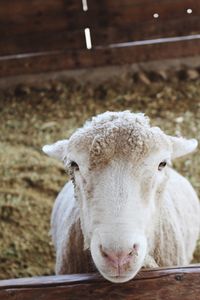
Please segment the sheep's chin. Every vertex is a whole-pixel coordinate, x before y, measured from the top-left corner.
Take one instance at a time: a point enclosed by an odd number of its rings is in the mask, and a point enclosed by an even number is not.
[[[140,269],[139,267],[138,270],[130,274],[131,273],[127,274],[124,274],[123,276],[123,274],[119,276],[117,275],[108,275],[100,270],[99,271],[104,278],[109,281],[113,283],[124,283],[134,278]]]

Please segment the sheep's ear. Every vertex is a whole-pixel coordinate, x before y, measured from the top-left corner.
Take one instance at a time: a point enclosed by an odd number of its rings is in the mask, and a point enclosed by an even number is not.
[[[173,149],[172,150],[172,159],[177,158],[183,156],[192,152],[196,149],[198,145],[198,141],[195,139],[187,139],[180,137],[171,137],[170,135],[170,141],[171,139]]]
[[[48,156],[53,157],[59,160],[63,161],[67,153],[67,150],[68,140],[60,140],[55,143],[50,145],[46,145],[42,147],[43,152],[47,154]]]

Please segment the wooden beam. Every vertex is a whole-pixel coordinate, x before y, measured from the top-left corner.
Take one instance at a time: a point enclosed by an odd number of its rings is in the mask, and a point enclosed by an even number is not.
[[[126,283],[120,284],[114,284],[105,280],[97,274],[89,274],[53,276],[33,278],[4,280],[0,281],[0,299],[13,300],[58,300],[97,299],[107,299],[142,300],[199,300],[200,290],[200,265],[192,265],[187,267],[183,267],[148,270],[143,270],[132,280]]]
[[[172,19],[164,21],[158,20],[156,19],[144,22],[133,22],[131,26],[127,26],[122,22],[120,26],[116,27],[107,27],[103,26],[97,29],[91,27],[91,34],[92,42],[94,46],[105,45],[109,45],[109,44],[125,42],[157,38],[172,37],[189,35],[196,34],[200,33],[200,16],[191,16],[189,19],[186,15],[185,17],[176,19]]]
[[[91,50],[69,51],[56,51],[18,56],[5,56],[0,58],[0,77],[12,76],[22,74],[30,74],[70,69],[76,69],[102,66],[109,65],[119,65],[156,60],[160,60],[164,59],[200,55],[200,36],[190,36],[188,37],[175,38],[170,40],[162,39],[150,41],[138,41],[135,45],[131,44],[128,46],[122,44],[121,46],[111,48],[107,47],[99,48],[95,48]]]
[[[181,40],[185,35],[196,35],[200,33],[200,2],[195,0],[105,0],[99,1],[87,0],[89,11],[83,12],[81,0],[56,0],[43,1],[35,0],[31,1],[23,0],[2,0],[0,8],[0,77],[60,70],[94,67],[109,65],[119,65],[171,58],[191,56],[200,54],[200,39]],[[85,48],[85,40],[84,31],[86,27],[90,27],[93,49],[88,52]],[[112,44],[118,44],[125,42],[137,42],[127,45],[117,45],[115,49]],[[143,43],[142,40],[158,39],[158,42],[148,42]],[[153,13],[159,13],[159,18],[153,18]],[[159,40],[167,37],[172,38],[163,42]],[[192,9],[192,14],[187,14],[188,8]],[[172,39],[177,36],[176,40]]]
[[[82,4],[81,0],[50,0],[46,1],[34,0],[30,1],[24,0],[12,1],[14,0],[1,0],[0,11],[0,39],[6,38],[13,35],[30,34],[40,32],[48,32],[62,30],[60,31],[67,30],[83,29],[82,19],[81,16],[85,14],[82,10]],[[79,20],[79,14],[80,15],[80,23]]]
[[[159,14],[159,20],[155,20],[157,23],[176,18],[187,18],[188,20],[193,16],[200,16],[200,2],[195,0],[167,0],[163,1],[153,0],[132,1],[128,0],[123,3],[122,1],[98,1],[88,0],[88,11],[84,12],[82,8],[82,0],[59,0],[41,1],[37,0],[29,1],[21,0],[17,1],[3,0],[0,7],[0,34],[3,38],[5,36],[7,37],[12,34],[21,34],[44,31],[55,30],[73,30],[82,29],[86,27],[90,27],[94,30],[100,30],[109,27],[118,27],[122,26],[131,28],[136,22],[140,23],[154,20],[153,16],[154,12]],[[187,10],[188,8],[192,9],[192,14],[187,14]]]
[[[135,3],[134,1],[127,1],[130,2],[126,5],[127,0],[124,4],[118,5],[120,1],[112,2],[104,0],[98,1],[88,0],[88,9],[85,20],[84,20],[83,16],[80,16],[80,20],[85,26],[93,28],[93,30],[98,29],[96,30],[102,29],[105,27],[130,27],[137,22],[138,23],[146,22],[154,20],[158,24],[165,21],[180,18],[185,18],[189,19],[193,16],[200,16],[200,2],[195,0],[167,0],[163,1],[147,0]],[[192,14],[188,14],[187,11],[188,8],[192,9]],[[154,18],[154,13],[158,13],[158,18]]]
[[[9,37],[0,40],[0,56],[15,54],[15,55],[20,54],[36,53],[40,52],[49,51],[47,52],[58,50],[64,51],[68,49],[72,50],[73,49],[77,49],[81,50],[86,48],[84,29],[80,30],[74,31],[62,31],[60,30],[56,31],[36,32],[28,34],[12,35]]]

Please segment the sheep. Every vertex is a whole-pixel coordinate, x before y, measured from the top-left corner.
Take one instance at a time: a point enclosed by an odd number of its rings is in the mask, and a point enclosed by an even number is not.
[[[128,111],[121,112],[107,112],[100,114],[88,121],[67,140],[62,140],[50,145],[44,145],[43,151],[50,156],[63,161],[65,167],[69,172],[71,180],[64,187],[57,197],[52,213],[51,224],[52,237],[56,252],[56,274],[93,272],[97,269],[107,280],[117,283],[125,282],[133,278],[142,267],[150,268],[177,265],[188,265],[191,261],[200,230],[200,206],[198,198],[193,188],[187,179],[171,168],[171,160],[194,151],[197,146],[197,140],[170,136],[166,134],[159,128],[150,126],[149,118],[141,113],[132,113]]]

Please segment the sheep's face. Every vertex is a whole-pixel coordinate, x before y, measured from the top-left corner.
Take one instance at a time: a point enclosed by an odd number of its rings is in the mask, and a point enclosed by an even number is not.
[[[147,253],[147,245],[149,241],[153,215],[155,211],[156,199],[156,195],[165,175],[164,165],[170,158],[170,146],[165,142],[165,150],[162,152],[157,149],[147,149],[144,145],[139,149],[135,149],[135,152],[124,148],[124,134],[123,136],[123,142],[117,139],[115,151],[111,148],[112,155],[108,154],[108,147],[105,154],[102,143],[105,142],[96,137],[93,141],[88,156],[88,151],[80,150],[80,147],[71,147],[68,158],[68,166],[75,188],[75,193],[79,207],[80,207],[82,228],[85,240],[85,248],[90,248],[93,260],[96,266],[103,276],[109,280],[115,282],[124,282],[134,277],[143,264],[145,256]],[[135,153],[139,154],[140,151],[140,159],[135,157]]]
[[[69,141],[63,141],[47,147],[54,147],[54,157],[57,152],[64,161],[69,170],[75,189],[75,195],[80,211],[81,224],[86,248],[90,249],[93,260],[100,273],[107,279],[113,282],[125,282],[133,278],[143,265],[151,243],[155,224],[154,219],[156,208],[159,204],[159,196],[167,182],[167,164],[175,152],[175,142],[182,139],[169,137],[156,127],[151,128],[139,122],[129,124],[120,122],[112,126],[104,125],[84,131],[80,130],[71,137]],[[45,152],[51,155],[50,151],[46,147]]]

